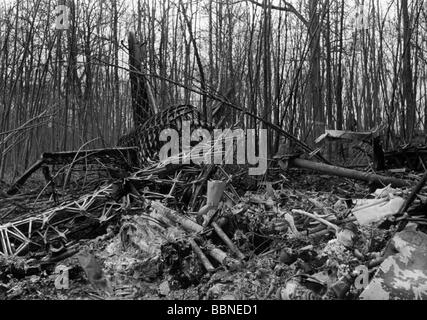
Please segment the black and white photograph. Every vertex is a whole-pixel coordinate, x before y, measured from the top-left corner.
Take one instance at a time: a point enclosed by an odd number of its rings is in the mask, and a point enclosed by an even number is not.
[[[290,303],[316,301],[316,306],[338,301],[427,300],[427,0],[0,0],[0,303],[10,301],[150,301],[161,304],[146,304],[153,314],[169,319],[235,316],[254,319],[272,312],[280,316]]]

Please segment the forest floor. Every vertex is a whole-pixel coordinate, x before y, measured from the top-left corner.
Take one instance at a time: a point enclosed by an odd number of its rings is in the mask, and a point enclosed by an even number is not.
[[[168,199],[148,199],[147,187],[122,194],[116,202],[122,207],[117,210],[120,214],[109,221],[103,232],[72,241],[74,252],[55,261],[55,255],[46,248],[47,255],[28,253],[23,257],[0,257],[0,299],[66,300],[71,299],[158,299],[199,300],[204,299],[241,300],[358,299],[380,273],[385,260],[399,252],[398,246],[394,246],[392,253],[387,253],[391,240],[399,236],[396,218],[391,215],[386,219],[361,224],[354,214],[357,207],[367,209],[369,215],[379,210],[378,201],[385,205],[392,203],[393,199],[406,198],[411,190],[386,188],[377,192],[367,184],[346,179],[320,175],[305,171],[293,169],[281,174],[274,173],[272,182],[224,201],[217,212],[216,221],[244,257],[240,257],[208,226],[199,234],[190,233],[175,221],[168,220],[153,202],[178,209],[178,204],[171,205]],[[16,221],[20,208],[25,211],[26,201],[1,198],[0,223],[5,226]],[[24,194],[36,196],[45,182],[33,180]],[[212,268],[208,273],[206,264],[189,241],[193,240],[206,255]],[[418,217],[413,232],[424,235],[426,221]],[[426,198],[421,191],[412,208],[419,209]],[[16,207],[14,215],[7,218],[2,213],[12,206]],[[44,211],[59,204],[46,204],[53,199],[51,195],[45,198]],[[189,220],[202,223],[196,215],[186,212]],[[82,195],[96,187],[92,186],[78,191]],[[213,248],[227,256],[211,254]],[[78,201],[78,195],[63,201]],[[83,208],[87,215],[93,209]],[[68,253],[65,248],[58,254]],[[40,267],[50,257],[50,262]],[[402,298],[400,290],[396,295]],[[3,237],[3,250],[6,245]],[[61,275],[58,270],[66,271]]]

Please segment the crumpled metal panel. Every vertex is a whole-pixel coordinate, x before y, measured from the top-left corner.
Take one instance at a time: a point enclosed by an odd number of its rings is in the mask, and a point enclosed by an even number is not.
[[[181,133],[183,129],[184,122],[190,122],[190,134],[195,129],[203,128],[211,130],[214,125],[206,123],[197,108],[190,105],[181,105],[168,108],[149,118],[144,124],[135,128],[127,135],[120,138],[118,144],[119,147],[139,147],[139,157],[140,165],[143,166],[149,159],[153,161],[158,160],[158,154],[163,144],[159,138],[162,131],[166,129],[174,129]]]
[[[359,299],[368,300],[427,300],[427,235],[423,233],[411,230],[406,230],[393,237],[392,244],[398,253],[387,258],[380,267],[376,275],[369,285],[361,295]]]

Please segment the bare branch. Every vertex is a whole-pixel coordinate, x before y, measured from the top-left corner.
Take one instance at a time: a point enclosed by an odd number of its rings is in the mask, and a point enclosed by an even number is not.
[[[284,7],[280,6],[271,5],[271,9],[280,11],[284,11],[292,13],[302,22],[303,22],[305,26],[309,27],[309,23],[303,16],[293,5],[288,2],[283,0]],[[257,0],[246,0],[253,4],[264,8],[265,10],[265,5],[256,1]]]

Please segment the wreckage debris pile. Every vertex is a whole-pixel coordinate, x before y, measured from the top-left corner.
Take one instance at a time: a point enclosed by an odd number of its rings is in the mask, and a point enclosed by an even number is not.
[[[346,179],[315,175],[308,172],[292,169],[285,173],[270,169],[270,178],[257,189],[241,193],[234,179],[243,177],[234,171],[232,176],[224,168],[198,167],[159,167],[153,166],[139,171],[124,179],[107,181],[101,186],[94,184],[77,193],[57,192],[59,198],[54,201],[52,193],[40,189],[11,197],[1,196],[0,227],[0,299],[222,299],[226,300],[269,299],[287,300],[358,299],[427,299],[427,250],[426,220],[423,205],[427,199],[422,189],[403,216],[401,210],[413,190],[386,187],[371,193],[367,184],[359,184]],[[59,269],[68,273],[64,289],[58,289]],[[415,186],[420,176],[413,175]]]

